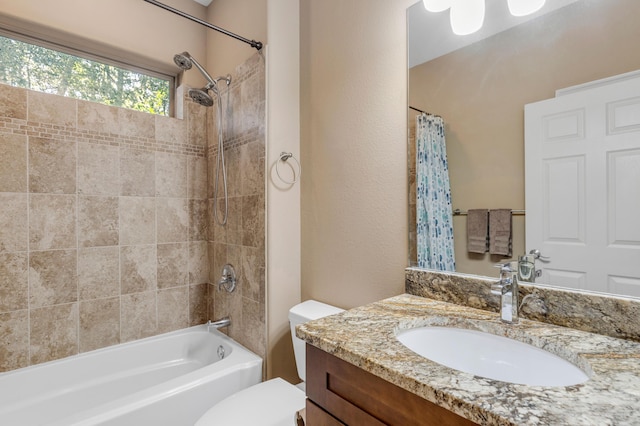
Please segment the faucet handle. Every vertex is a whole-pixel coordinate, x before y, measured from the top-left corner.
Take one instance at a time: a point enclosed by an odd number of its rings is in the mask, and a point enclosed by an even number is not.
[[[491,284],[491,293],[495,295],[502,295],[503,285],[502,286],[502,281],[499,280]]]
[[[493,265],[496,268],[498,268],[502,271],[508,272],[512,272],[512,263],[511,261],[509,262],[504,263],[500,263]]]

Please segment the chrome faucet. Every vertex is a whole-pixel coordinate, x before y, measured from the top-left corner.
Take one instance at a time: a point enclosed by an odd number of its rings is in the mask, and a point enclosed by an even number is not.
[[[227,327],[231,325],[231,322],[229,317],[224,317],[224,318],[214,321],[209,320],[206,325],[209,331],[211,328],[218,329],[223,327]]]
[[[518,285],[518,261],[511,261],[511,262],[496,265],[500,270],[500,280],[492,284],[491,289],[492,294],[501,295],[501,300],[500,309],[502,322],[511,323],[518,323],[519,319],[518,312],[519,307],[518,294],[519,290]]]

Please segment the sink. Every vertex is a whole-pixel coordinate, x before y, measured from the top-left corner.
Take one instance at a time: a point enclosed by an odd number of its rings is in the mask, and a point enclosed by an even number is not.
[[[416,328],[400,331],[396,337],[401,343],[414,352],[430,360],[456,370],[482,377],[511,383],[535,386],[569,386],[585,382],[590,378],[575,365],[556,355],[531,345],[507,338],[479,331],[457,328],[432,326]]]

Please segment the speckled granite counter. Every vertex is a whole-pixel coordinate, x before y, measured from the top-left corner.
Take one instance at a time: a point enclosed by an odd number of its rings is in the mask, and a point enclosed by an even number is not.
[[[524,319],[517,325],[502,324],[496,313],[405,294],[298,326],[296,334],[307,342],[352,364],[477,423],[484,425],[551,425],[556,426],[595,425],[640,425],[640,343]],[[427,325],[444,325],[480,330],[508,337],[543,348],[572,362],[582,368],[591,378],[585,383],[567,387],[538,387],[511,384],[478,377],[448,368],[417,355],[396,340],[395,335],[398,330]]]

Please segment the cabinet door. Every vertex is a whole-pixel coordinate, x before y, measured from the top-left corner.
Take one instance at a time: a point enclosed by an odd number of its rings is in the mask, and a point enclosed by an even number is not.
[[[444,426],[473,425],[474,423],[462,417],[359,368],[308,344],[307,345],[306,384],[308,398],[331,415],[346,425],[355,426],[431,426]],[[308,426],[316,425],[308,422]]]
[[[319,407],[307,398],[306,407],[306,421],[305,426],[346,426],[341,422],[339,421]]]

